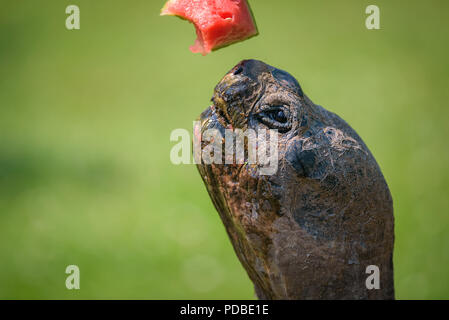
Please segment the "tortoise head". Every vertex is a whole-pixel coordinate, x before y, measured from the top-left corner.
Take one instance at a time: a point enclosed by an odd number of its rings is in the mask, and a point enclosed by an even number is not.
[[[256,60],[244,60],[228,72],[215,88],[211,106],[200,115],[198,134],[213,130],[219,134],[202,142],[203,153],[212,142],[224,146],[223,153],[211,161],[198,164],[198,168],[239,258],[255,285],[259,298],[351,298],[392,297],[393,291],[391,256],[393,244],[393,221],[391,196],[377,163],[357,133],[339,117],[312,102],[304,93],[297,80],[288,73]],[[368,292],[362,279],[366,265],[378,265],[384,273],[382,277],[384,292]],[[270,130],[270,145],[250,142],[251,134],[243,141],[244,157],[238,161],[238,135],[250,131],[267,138],[265,130]],[[264,173],[267,162],[249,162],[254,147],[258,154],[273,151],[275,156],[269,158],[271,170],[269,174]]]
[[[296,112],[301,103],[303,96],[302,90],[296,79],[286,72],[272,67],[260,61],[254,60],[245,60],[240,63],[229,72],[216,87],[214,92],[213,101],[215,109],[221,117],[219,118],[224,126],[230,125],[235,128],[241,128],[245,129],[249,128],[257,130],[261,128],[272,129],[285,133],[291,130],[294,126]]]

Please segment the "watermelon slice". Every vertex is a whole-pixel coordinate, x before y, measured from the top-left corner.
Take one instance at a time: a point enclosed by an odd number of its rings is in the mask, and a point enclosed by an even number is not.
[[[165,5],[161,11],[161,15],[171,15],[178,16],[191,22],[195,25],[197,36],[195,44],[189,48],[193,53],[199,53],[206,55],[212,51],[234,43],[242,41],[257,35],[258,31],[249,6],[246,0],[169,0]]]

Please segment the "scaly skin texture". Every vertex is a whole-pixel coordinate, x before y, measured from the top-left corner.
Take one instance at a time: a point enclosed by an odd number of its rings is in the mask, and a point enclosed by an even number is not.
[[[273,175],[261,176],[259,164],[199,164],[198,168],[213,202],[221,218],[238,257],[255,286],[257,296],[261,299],[394,299],[393,268],[392,258],[394,239],[394,224],[392,198],[379,166],[363,141],[347,123],[336,115],[313,103],[303,92],[297,81],[287,73],[255,60],[245,60],[234,67],[215,88],[213,103],[200,117],[201,133],[210,128],[218,129],[224,137],[224,129],[278,129],[279,157],[277,172]],[[365,283],[368,276],[365,272],[368,265],[377,265],[380,270],[380,289],[368,290]]]

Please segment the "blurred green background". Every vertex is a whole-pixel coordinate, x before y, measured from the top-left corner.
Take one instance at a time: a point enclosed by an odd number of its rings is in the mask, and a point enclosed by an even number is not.
[[[338,1],[250,0],[259,28],[260,36],[202,57],[187,50],[195,38],[194,27],[179,19],[158,16],[164,1],[134,0],[0,1],[0,298],[78,299],[82,298],[167,299],[233,299],[254,298],[252,285],[234,253],[221,222],[193,165],[174,166],[169,159],[171,130],[178,128],[191,129],[193,120],[207,107],[215,85],[228,70],[243,58],[256,58],[288,71],[298,78],[304,90],[315,102],[340,115],[359,132],[379,162],[394,197],[396,226],[395,279],[397,299],[449,298],[449,151],[448,147],[449,1]],[[68,31],[65,27],[65,7],[71,4],[79,5],[81,12],[81,30]],[[74,263],[81,268],[81,290],[66,290],[65,267]],[[368,4],[377,4],[381,11],[381,30],[366,30],[365,9]]]

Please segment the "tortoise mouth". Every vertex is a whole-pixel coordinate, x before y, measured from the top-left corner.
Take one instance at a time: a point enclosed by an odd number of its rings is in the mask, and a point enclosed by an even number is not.
[[[213,105],[212,107],[221,123],[224,127],[242,128],[246,127],[250,110],[256,100],[258,83],[252,80],[243,73],[238,65],[226,75],[223,78],[215,88],[214,95],[212,99]]]
[[[228,108],[225,103],[225,102],[221,100],[221,101],[217,103],[217,99],[214,98],[213,101],[214,103],[210,106],[211,112],[215,115],[217,120],[222,126],[226,128],[227,127],[232,126],[231,118],[228,113]]]
[[[240,74],[235,74],[232,71],[225,75],[225,76],[216,87],[214,91],[214,95],[212,99],[213,104],[212,109],[216,112],[217,118],[224,127],[235,126],[245,121],[246,114],[242,112],[244,107],[244,97],[242,94],[242,89],[246,87],[248,82],[245,78],[240,76]]]

